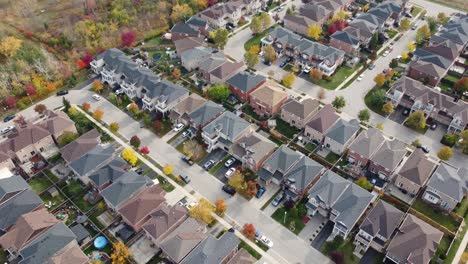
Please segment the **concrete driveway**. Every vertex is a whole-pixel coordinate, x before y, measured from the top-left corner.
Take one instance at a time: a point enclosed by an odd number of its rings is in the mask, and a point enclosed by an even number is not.
[[[330,221],[329,220],[317,235],[316,235],[315,239],[311,242],[311,246],[316,249],[319,250],[326,241],[332,232],[334,224],[334,223]]]
[[[229,167],[225,167],[224,164],[214,173],[214,176],[219,180],[224,183],[225,183],[229,180],[225,177],[225,174],[228,170],[230,168],[236,168],[242,165],[243,164],[239,161],[237,160]],[[223,159],[225,158],[224,156]]]
[[[214,163],[213,167],[224,159],[228,154],[227,152],[221,149],[216,149],[206,155],[206,157],[199,163],[201,167],[202,166],[208,161],[213,159]]]

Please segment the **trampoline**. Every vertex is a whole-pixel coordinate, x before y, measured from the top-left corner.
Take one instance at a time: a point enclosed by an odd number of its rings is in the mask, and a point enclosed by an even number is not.
[[[107,239],[103,236],[101,236],[97,237],[94,241],[94,247],[99,250],[104,248],[107,244],[108,243]]]

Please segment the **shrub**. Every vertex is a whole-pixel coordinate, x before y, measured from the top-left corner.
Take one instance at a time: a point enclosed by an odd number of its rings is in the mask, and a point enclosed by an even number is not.
[[[452,147],[455,145],[458,140],[459,137],[457,135],[450,133],[448,133],[444,135],[441,141],[441,143],[447,146]]]

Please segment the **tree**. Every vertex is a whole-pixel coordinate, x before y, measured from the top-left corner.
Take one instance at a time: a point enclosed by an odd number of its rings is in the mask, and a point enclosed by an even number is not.
[[[139,147],[141,143],[141,141],[137,135],[135,135],[131,137],[130,142],[130,143],[135,149],[139,148]]]
[[[358,117],[361,122],[368,122],[370,118],[370,114],[368,109],[361,109],[363,110],[359,111]]]
[[[120,37],[121,39],[121,46],[126,47],[132,47],[136,38],[136,36],[134,32],[130,30],[128,31],[126,31],[122,32]]]
[[[276,52],[272,46],[270,45],[263,47],[264,55],[265,60],[272,63],[276,61],[277,57]]]
[[[31,83],[27,83],[26,85],[25,83],[25,90],[27,95],[32,96],[36,95],[36,89]]]
[[[362,7],[364,12],[367,12],[369,9],[369,4],[367,4]]]
[[[380,73],[374,78],[374,82],[375,82],[377,87],[382,87],[384,85],[385,81],[385,75],[381,73]]]
[[[216,214],[223,216],[226,210],[227,210],[227,206],[224,200],[225,199],[220,198],[216,200],[215,207]]]
[[[191,0],[195,3],[192,4],[194,5],[196,9],[201,10],[202,10],[206,9],[208,5],[208,1],[206,0]]]
[[[394,68],[398,67],[399,64],[397,59],[392,59],[389,65],[389,67],[393,69]]]
[[[102,117],[103,117],[104,113],[102,110],[98,109],[97,109],[93,112],[93,116],[92,117],[98,121],[101,121]]]
[[[336,20],[333,24],[336,28],[339,31],[343,30],[345,26],[345,24],[344,20]]]
[[[440,159],[446,161],[450,160],[453,156],[453,152],[451,148],[447,146],[443,146],[439,151],[437,154],[437,155],[439,158]]]
[[[201,145],[195,140],[188,140],[190,141],[186,141],[183,145],[183,153],[194,160],[198,160],[202,154],[203,153],[203,149]]]
[[[82,55],[81,60],[84,64],[84,65],[86,68],[90,66],[90,64],[93,60],[94,59],[92,55],[90,53],[86,52],[85,52],[83,56]]]
[[[356,184],[361,187],[367,190],[372,190],[372,185],[368,180],[366,177],[363,176],[361,177],[355,181]]]
[[[319,101],[321,101],[326,98],[326,93],[325,89],[321,88],[320,89],[317,93],[317,97]]]
[[[170,16],[172,23],[175,24],[180,21],[189,18],[193,13],[193,11],[189,5],[185,4],[175,4],[172,8],[172,12]]]
[[[343,264],[344,262],[344,255],[343,253],[338,251],[333,251],[335,252],[331,252],[330,257],[332,261],[336,264]]]
[[[0,54],[2,54],[6,57],[9,58],[14,56],[21,49],[23,41],[13,36],[9,36],[4,38],[3,38],[0,43]]]
[[[151,152],[150,151],[148,146],[144,146],[140,149],[140,153],[146,155],[147,155]]]
[[[259,58],[257,53],[254,53],[249,51],[244,54],[244,60],[246,64],[249,68],[255,68],[255,67],[259,62]]]
[[[138,161],[138,158],[134,152],[130,148],[126,148],[122,151],[121,155],[123,159],[133,166],[135,166]]]
[[[332,18],[329,24],[330,24],[336,21],[337,20],[339,20],[344,21],[347,17],[348,16],[346,12],[342,9],[340,9]]]
[[[222,29],[218,29],[210,33],[210,37],[213,39],[214,43],[217,48],[222,50],[225,46],[227,43],[229,32],[227,29],[221,28]]]
[[[412,42],[408,44],[407,47],[409,51],[410,53],[411,51],[411,53],[415,51],[416,47],[416,44],[413,42]]]
[[[256,230],[253,224],[251,224],[245,223],[243,227],[242,232],[246,237],[250,239],[254,239],[255,237]]]
[[[104,87],[102,82],[100,80],[96,79],[93,82],[93,91],[99,93],[103,90]]]
[[[114,133],[116,133],[119,129],[119,124],[116,122],[112,122],[109,126],[110,131]]]
[[[122,264],[127,263],[128,258],[129,260],[130,254],[129,249],[127,248],[123,242],[119,241],[113,245],[113,250],[111,256],[110,256],[112,264]]]
[[[386,93],[384,89],[376,89],[378,90],[373,90],[370,95],[369,102],[374,106],[378,108],[381,108],[386,101]]]
[[[71,106],[69,101],[64,97],[62,97],[62,102],[64,109],[65,112],[69,112],[67,111],[69,110]]]
[[[408,60],[408,52],[403,52],[401,56],[401,58],[404,62],[407,58]]]
[[[457,80],[454,86],[454,90],[458,92],[460,94],[464,94],[462,93],[468,92],[468,77],[464,77],[458,80]]]
[[[181,72],[179,68],[175,67],[177,68],[174,68],[171,75],[172,75],[172,76],[175,80],[179,80],[181,76]]]
[[[438,25],[437,19],[434,17],[428,17],[427,20],[427,24],[429,27],[431,33],[435,33],[437,31]]]
[[[131,103],[127,106],[127,110],[133,115],[137,115],[138,114],[140,110],[137,104],[133,102]]]
[[[384,128],[383,123],[380,122],[376,124],[376,128],[382,131],[383,131]]]
[[[378,32],[375,32],[372,37],[369,44],[370,48],[375,51],[375,49],[376,51],[379,43],[379,41]]]
[[[420,111],[416,111],[409,115],[409,116],[406,122],[406,125],[415,129],[421,129],[425,128],[426,124],[426,120],[424,114],[424,112],[419,110]]]
[[[82,104],[82,109],[85,111],[89,111],[91,106],[89,103],[85,102]]]
[[[257,185],[253,180],[252,182],[251,180],[247,182],[247,186],[246,191],[247,196],[252,197],[256,195],[258,190],[257,189]]]
[[[266,30],[267,29],[271,26],[272,22],[272,20],[269,14],[265,12],[262,12],[259,17],[262,27],[262,31]]]
[[[418,33],[419,31],[421,35],[425,38],[426,38],[426,39],[431,37],[431,32],[430,28],[428,24],[426,24],[424,25],[418,29]]]
[[[229,178],[228,183],[230,185],[234,188],[239,192],[243,192],[246,188],[246,185],[244,180],[244,176],[241,172],[237,171],[236,171],[234,175]]]
[[[202,197],[199,201],[198,205],[194,206],[189,212],[191,217],[203,222],[207,224],[211,224],[212,223],[214,219],[212,214],[215,210],[215,209],[211,204],[209,201]]]
[[[34,107],[34,111],[41,115],[47,110],[47,107],[43,104],[38,104]]]
[[[459,144],[465,154],[468,153],[468,130],[465,130],[460,133],[460,139]]]
[[[258,34],[263,31],[262,22],[261,24],[260,17],[256,16],[251,20],[250,28],[252,32],[254,35]]]
[[[219,102],[223,102],[226,101],[230,93],[230,91],[228,85],[222,84],[217,84],[219,85],[214,85],[207,89],[207,95],[212,99]]]
[[[394,106],[392,102],[390,101],[386,103],[382,106],[382,111],[387,114],[392,114],[394,111]]]
[[[323,75],[322,71],[321,70],[317,68],[313,68],[310,72],[309,77],[314,81],[312,82],[316,82],[322,79]]]
[[[286,73],[283,77],[281,82],[282,82],[283,85],[289,88],[291,88],[295,81],[296,77],[293,73]]]
[[[344,106],[345,108],[346,102],[346,101],[344,97],[342,96],[337,96],[332,102],[333,107],[334,107],[339,110],[343,108]]]
[[[409,19],[407,18],[405,18],[401,20],[398,29],[401,32],[408,31],[411,27],[411,23]]]
[[[59,146],[64,146],[73,141],[80,136],[79,135],[79,134],[69,131],[64,131],[57,139]]]
[[[328,34],[331,35],[332,35],[337,31],[337,27],[336,27],[335,23],[331,24],[330,24],[327,29]]]
[[[172,174],[174,170],[172,166],[170,164],[166,164],[163,168],[163,173],[166,175],[170,175]]]
[[[319,39],[322,32],[322,30],[320,26],[314,24],[309,28],[307,32],[307,36],[315,40],[317,40]]]
[[[447,16],[444,12],[440,12],[439,14],[438,12],[437,19],[439,24],[443,24],[446,23],[447,17]]]
[[[4,101],[8,108],[12,108],[16,107],[18,99],[14,96],[8,96],[6,97],[5,97]]]

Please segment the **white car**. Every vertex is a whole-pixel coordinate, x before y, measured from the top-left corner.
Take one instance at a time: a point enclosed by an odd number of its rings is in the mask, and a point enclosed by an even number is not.
[[[6,127],[1,130],[0,131],[1,134],[3,135],[8,133],[14,129],[14,126],[8,126]]]
[[[386,57],[389,53],[388,49],[387,52],[386,50],[383,54],[383,57]]]
[[[231,168],[225,173],[225,177],[227,178],[231,177],[235,172],[236,170],[235,168]]]
[[[224,166],[228,168],[229,167],[236,161],[235,158],[231,158],[225,162]]]
[[[173,129],[173,131],[177,132],[181,130],[184,126],[182,123],[178,123],[180,124],[175,125]]]
[[[98,101],[102,98],[98,95],[96,94],[93,94],[92,97],[94,99],[97,101]]]
[[[364,76],[364,74],[361,74],[357,79],[357,81],[359,81],[363,80]]]
[[[311,67],[307,65],[304,67],[304,73],[309,73],[311,69]]]
[[[260,241],[264,244],[270,248],[273,247],[273,242],[265,236],[263,234],[260,238]]]

